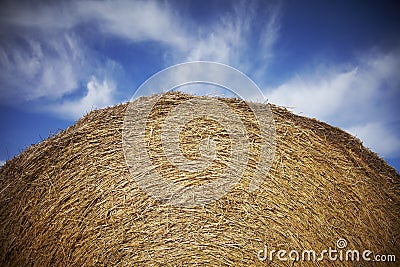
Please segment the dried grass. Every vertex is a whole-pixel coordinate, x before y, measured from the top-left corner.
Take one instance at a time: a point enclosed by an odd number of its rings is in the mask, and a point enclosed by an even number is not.
[[[257,146],[252,150],[247,172],[239,184],[223,198],[203,207],[176,207],[163,204],[151,198],[137,187],[127,168],[122,147],[122,128],[127,104],[92,112],[61,133],[27,149],[0,169],[0,266],[69,266],[73,265],[106,266],[179,266],[183,265],[238,266],[263,266],[267,263],[257,260],[257,252],[267,244],[272,249],[312,249],[319,251],[334,246],[339,238],[346,238],[350,249],[368,249],[377,253],[394,254],[400,258],[400,175],[375,154],[362,146],[360,141],[343,131],[313,119],[297,116],[282,108],[271,105],[275,120],[277,146],[274,162],[264,182],[259,189],[251,193],[246,190],[246,183],[257,161]],[[189,96],[176,93],[168,95],[168,100],[156,110],[155,118]],[[182,137],[190,156],[196,159],[196,135],[193,140],[187,135]],[[343,266],[350,262],[326,262],[301,262],[300,265]],[[227,103],[246,114],[246,105],[237,100],[227,98]],[[249,129],[253,129],[255,144],[258,137],[251,114],[243,119]],[[157,152],[159,148],[156,144],[151,154],[155,162],[166,161]],[[290,266],[292,262],[273,261],[272,266]],[[211,125],[221,133],[220,146],[224,145],[223,130]],[[174,182],[185,184],[190,180],[184,176]],[[155,128],[148,131],[148,137],[157,136],[154,131],[161,130]],[[223,158],[218,164],[223,164],[224,153],[221,149],[219,156]],[[208,121],[199,121],[205,127]]]

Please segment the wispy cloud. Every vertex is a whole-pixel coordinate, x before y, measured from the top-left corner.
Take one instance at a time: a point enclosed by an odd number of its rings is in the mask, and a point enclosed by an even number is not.
[[[397,100],[400,96],[399,86],[400,78],[397,71],[400,67],[400,51],[392,51],[386,53],[371,52],[366,54],[357,61],[357,63],[343,66],[335,65],[328,67],[317,66],[315,71],[307,74],[299,74],[276,88],[265,89],[265,93],[270,102],[290,107],[296,112],[301,113],[306,116],[317,118],[346,129],[363,140],[371,148],[385,156],[400,155],[400,135],[389,131],[388,124],[398,121],[397,115],[399,110]]]
[[[279,36],[279,27],[278,19],[280,12],[280,6],[260,7],[259,2],[249,1],[251,2],[241,1],[236,4],[231,12],[227,12],[211,25],[200,26],[197,30],[197,35],[192,38],[191,48],[187,53],[186,60],[190,61],[195,60],[207,60],[216,61],[234,66],[246,72],[252,72],[263,73],[266,69],[273,57],[274,47]],[[260,16],[263,18],[261,21]]]
[[[165,2],[147,1],[83,1],[76,4],[76,9],[80,15],[80,19],[96,23],[98,30],[104,33],[124,38],[132,42],[149,41],[153,41],[162,43],[182,49],[187,43],[187,34],[184,28],[185,24],[180,21],[180,15]]]
[[[27,36],[18,40],[4,40],[0,45],[0,64],[2,71],[0,74],[1,92],[0,90],[2,101],[12,99],[20,102],[26,100],[34,100],[40,98],[45,98],[56,99],[75,90],[84,73],[76,71],[78,69],[82,70],[87,66],[84,59],[84,55],[76,39],[72,36],[67,34],[59,35],[55,39],[48,35],[48,39]]]
[[[345,105],[347,105],[349,100],[355,100],[347,97],[352,94],[353,84],[356,80],[358,74],[357,66],[347,71],[339,72],[334,71],[326,73],[322,76],[318,74],[307,76],[298,75],[278,87],[279,88],[265,90],[267,98],[272,102],[289,107],[293,107],[296,111],[301,112],[305,115],[322,119],[327,119]]]

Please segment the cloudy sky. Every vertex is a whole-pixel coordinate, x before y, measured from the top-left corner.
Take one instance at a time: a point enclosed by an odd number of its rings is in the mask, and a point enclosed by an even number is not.
[[[41,1],[1,2],[0,11],[0,163],[10,159],[31,144],[39,142],[51,134],[67,127],[92,109],[105,107],[129,100],[140,84],[157,72],[169,66],[187,61],[204,60],[227,64],[243,72],[256,82],[269,102],[288,107],[295,113],[315,118],[341,128],[360,138],[365,145],[383,157],[399,171],[400,167],[400,48],[400,9],[396,1],[289,1]]]

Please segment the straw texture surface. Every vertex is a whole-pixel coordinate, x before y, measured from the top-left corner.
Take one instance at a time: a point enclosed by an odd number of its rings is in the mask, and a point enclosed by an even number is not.
[[[178,207],[166,204],[151,197],[138,187],[130,173],[123,152],[122,134],[126,104],[93,111],[62,132],[28,148],[0,169],[0,266],[266,266],[293,266],[293,261],[260,261],[256,256],[266,243],[270,249],[300,250],[309,249],[320,251],[334,247],[338,239],[345,238],[349,249],[366,249],[383,254],[394,254],[400,259],[400,175],[374,153],[364,147],[359,140],[339,129],[313,119],[298,116],[283,108],[270,105],[275,120],[276,138],[276,150],[272,165],[260,187],[251,193],[247,189],[249,180],[259,159],[259,135],[254,118],[244,102],[234,99],[224,99],[230,107],[238,110],[251,142],[248,165],[241,179],[230,192],[218,200],[206,205],[197,207]],[[220,124],[206,119],[191,120],[180,137],[181,148],[191,160],[200,157],[199,147],[204,136],[214,135],[216,154],[210,172],[204,171],[198,176],[177,169],[163,156],[160,137],[161,125],[157,120],[167,115],[174,105],[193,96],[179,93],[168,93],[151,115],[152,122],[146,133],[149,139],[149,156],[158,172],[181,186],[205,184],[219,176],[229,162],[227,150],[232,146]],[[320,261],[294,262],[294,266],[369,266],[372,262]],[[148,101],[147,97],[136,101]]]

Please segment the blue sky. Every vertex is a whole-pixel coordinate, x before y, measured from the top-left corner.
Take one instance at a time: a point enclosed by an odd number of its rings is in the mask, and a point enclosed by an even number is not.
[[[50,134],[66,128],[92,109],[105,107],[129,100],[138,86],[155,73],[171,65],[194,60],[207,60],[227,64],[245,73],[256,82],[270,102],[291,108],[294,113],[316,118],[343,129],[360,138],[365,145],[386,159],[389,164],[400,170],[400,122],[399,115],[400,83],[400,9],[396,1],[293,1],[41,1],[1,2],[0,14],[0,163],[10,159],[31,144],[39,142]]]

